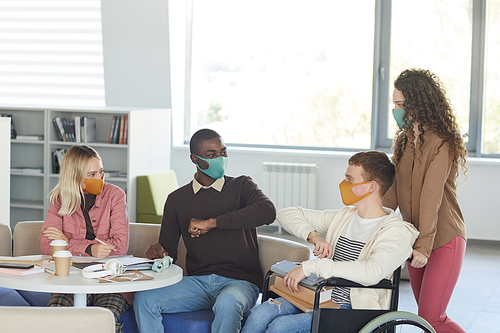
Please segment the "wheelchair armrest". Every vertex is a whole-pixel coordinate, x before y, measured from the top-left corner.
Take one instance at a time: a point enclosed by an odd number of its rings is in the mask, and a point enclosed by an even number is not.
[[[342,287],[361,288],[384,289],[390,289],[394,288],[394,285],[391,280],[387,279],[383,279],[378,283],[374,285],[366,286],[360,284],[352,281],[341,278],[336,278],[335,277],[327,279],[323,286],[335,286]]]
[[[347,279],[332,277],[321,283],[316,287],[314,303],[314,311],[316,311],[319,307],[320,292],[324,287],[331,286],[342,287],[359,288],[382,289],[389,289],[393,291],[393,296],[391,300],[391,309],[397,310],[399,291],[399,287],[401,271],[401,267],[398,267],[394,272],[393,277],[393,281],[387,279],[383,279],[376,284],[375,285],[365,286]]]

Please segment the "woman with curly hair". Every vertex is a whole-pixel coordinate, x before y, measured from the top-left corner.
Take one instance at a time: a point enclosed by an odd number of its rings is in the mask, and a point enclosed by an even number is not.
[[[394,105],[393,115],[399,127],[394,140],[394,148],[393,161],[396,167],[396,178],[393,185],[384,197],[383,205],[393,209],[399,208],[404,220],[413,223],[420,233],[414,245],[411,262],[408,268],[412,288],[418,307],[418,314],[425,319],[439,332],[465,332],[460,326],[446,315],[446,309],[459,276],[466,248],[466,232],[463,217],[457,200],[456,181],[460,167],[466,171],[465,162],[467,152],[459,130],[455,115],[442,84],[436,75],[427,70],[417,69],[406,69],[395,79],[393,99]]]

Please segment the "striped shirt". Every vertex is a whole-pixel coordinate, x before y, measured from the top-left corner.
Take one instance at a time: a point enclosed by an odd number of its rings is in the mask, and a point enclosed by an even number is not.
[[[361,251],[369,240],[371,235],[374,230],[383,220],[387,218],[387,215],[379,218],[371,219],[364,219],[356,215],[343,232],[336,245],[333,257],[333,262],[342,262],[358,260]],[[332,292],[332,300],[340,305],[349,304],[351,303],[350,296],[350,288],[344,287],[335,287]]]

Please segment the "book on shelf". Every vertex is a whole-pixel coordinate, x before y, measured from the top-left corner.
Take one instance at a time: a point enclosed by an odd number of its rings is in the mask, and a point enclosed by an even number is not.
[[[283,260],[283,261],[277,263],[271,266],[271,271],[272,271],[283,277],[290,271],[299,265],[298,263],[291,262],[287,260]],[[311,274],[299,283],[307,287],[313,287],[326,280],[323,278],[319,277],[314,274]]]
[[[32,174],[42,174],[43,172],[43,167],[12,167],[11,170],[11,172],[15,173]]]
[[[57,157],[55,153],[55,149],[52,149],[51,152],[52,170],[53,175],[54,174],[58,174],[60,171],[60,166],[58,162]]]
[[[113,115],[111,123],[109,135],[108,139],[108,143],[113,143],[112,140],[113,142],[114,127],[116,122],[117,116],[115,115]]]
[[[62,121],[60,117],[56,117],[54,118],[53,119],[53,123],[57,134],[60,141],[69,141],[63,126]]]
[[[123,133],[125,120],[125,116],[121,116],[120,124],[119,135],[118,144],[123,144]]]
[[[87,116],[83,117],[84,137],[84,141],[82,142],[89,143],[96,142],[96,118],[92,117],[85,117]]]
[[[114,144],[118,144],[119,140],[119,132],[121,120],[121,116],[116,116],[116,119],[113,131],[112,143]]]
[[[57,174],[60,172],[60,168],[65,151],[64,149],[53,149],[51,150],[52,156],[52,173]]]
[[[86,142],[85,139],[85,133],[84,120],[85,122],[84,118],[86,117],[80,117],[80,136],[81,142]]]
[[[74,128],[75,138],[75,142],[82,142],[81,137],[81,127],[80,116],[75,116],[74,119]]]
[[[128,116],[125,116],[124,122],[123,133],[123,144],[127,144],[128,138]]]
[[[0,268],[0,273],[5,274],[20,276],[26,276],[35,274],[44,273],[45,270],[44,267],[35,265],[33,268],[26,269],[10,268]]]
[[[42,135],[17,135],[16,138],[17,140],[24,141],[42,141],[44,140],[44,136]]]
[[[76,138],[75,123],[74,119],[67,119],[68,123],[73,142],[76,142]]]
[[[67,118],[61,118],[61,122],[64,129],[64,131],[67,137],[67,141],[71,142],[75,141],[73,139],[73,133],[70,125]]]

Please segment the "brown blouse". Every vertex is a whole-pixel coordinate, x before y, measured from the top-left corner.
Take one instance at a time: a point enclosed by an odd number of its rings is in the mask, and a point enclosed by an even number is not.
[[[446,142],[439,148],[443,141],[434,131],[427,130],[424,134],[425,141],[423,147],[417,150],[414,155],[411,149],[407,146],[396,170],[396,177],[393,185],[385,195],[383,199],[383,205],[390,208],[395,209],[399,206],[400,211],[404,220],[412,223],[419,230],[420,234],[413,248],[429,257],[432,250],[441,247],[457,236],[467,237],[463,217],[457,200],[456,183],[456,167],[452,169],[452,162],[449,155],[449,148]]]

